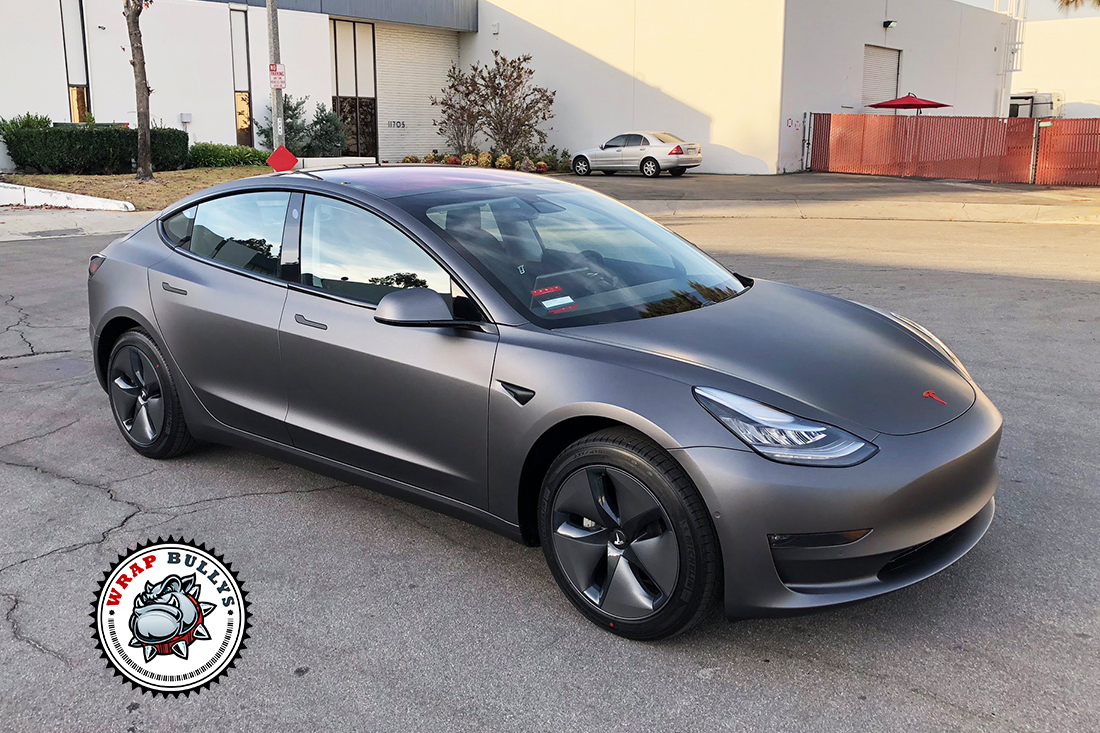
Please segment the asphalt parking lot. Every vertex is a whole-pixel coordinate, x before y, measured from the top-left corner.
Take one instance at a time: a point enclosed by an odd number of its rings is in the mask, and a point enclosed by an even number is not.
[[[859,606],[792,619],[728,622],[716,616],[689,635],[651,645],[624,641],[586,623],[558,591],[537,548],[525,548],[466,524],[272,460],[226,448],[206,447],[173,462],[149,462],[130,450],[118,434],[89,365],[85,284],[87,259],[111,237],[65,237],[0,243],[0,564],[0,727],[6,730],[661,730],[1095,730],[1100,727],[1100,467],[1100,227],[1080,225],[682,218],[668,223],[740,273],[802,285],[903,313],[931,328],[953,347],[1005,416],[997,516],[987,537],[962,562],[920,585]],[[252,636],[235,670],[211,689],[179,699],[143,696],[112,675],[94,649],[88,617],[97,581],[117,555],[138,542],[172,534],[212,544],[240,573],[252,603]]]

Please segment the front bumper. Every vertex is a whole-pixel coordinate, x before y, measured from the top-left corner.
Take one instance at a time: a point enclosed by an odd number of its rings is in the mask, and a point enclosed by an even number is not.
[[[784,615],[866,599],[916,583],[942,570],[967,553],[985,533],[993,517],[998,476],[996,460],[1003,419],[980,389],[975,404],[959,418],[934,430],[907,436],[877,436],[878,454],[862,464],[847,468],[802,467],[776,463],[747,450],[706,447],[680,449],[673,452],[694,480],[710,510],[721,544],[724,571],[726,615],[732,618]],[[872,531],[853,543],[833,547],[773,548],[768,535],[827,533],[866,529]]]

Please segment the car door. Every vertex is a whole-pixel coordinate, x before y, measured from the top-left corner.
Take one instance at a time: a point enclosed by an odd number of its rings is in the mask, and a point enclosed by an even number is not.
[[[283,365],[289,396],[287,427],[296,447],[482,508],[486,507],[487,433],[489,390],[498,338],[496,333],[440,328],[414,328],[380,324],[374,320],[374,308],[385,294],[405,287],[428,287],[440,293],[466,319],[474,306],[454,282],[450,274],[414,240],[383,217],[342,200],[307,194],[302,214],[300,284],[290,286],[280,329]]]
[[[640,168],[641,161],[648,147],[646,145],[646,139],[641,134],[631,134],[626,136],[626,140],[623,148],[622,159],[622,168],[630,170],[636,170]]]
[[[614,137],[597,150],[592,153],[592,161],[594,169],[602,169],[615,170],[621,168],[622,162],[623,147],[627,139],[627,135],[619,135]]]
[[[279,323],[287,293],[286,283],[278,279],[281,245],[292,194],[285,191],[258,191],[230,195],[205,201],[164,221],[161,232],[176,250],[148,271],[149,286],[156,324],[167,348],[190,387],[213,417],[231,427],[282,442],[290,442],[284,422],[288,402],[280,370]]]

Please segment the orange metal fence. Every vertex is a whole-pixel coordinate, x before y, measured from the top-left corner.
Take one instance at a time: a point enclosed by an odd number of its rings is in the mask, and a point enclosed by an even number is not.
[[[910,177],[943,178],[1000,182],[1030,182],[1037,120],[1023,118],[998,118],[898,115],[850,115],[814,114],[812,122],[810,168],[815,171],[822,171]]]
[[[1100,185],[1100,119],[1050,119],[1051,124],[1040,129],[1035,182],[1041,184]]]

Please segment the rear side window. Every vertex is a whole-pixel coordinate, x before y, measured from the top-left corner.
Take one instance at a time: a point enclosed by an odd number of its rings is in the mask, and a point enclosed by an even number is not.
[[[283,231],[290,197],[290,192],[257,192],[231,195],[198,204],[192,227],[189,248],[193,253],[234,267],[270,276],[277,277]]]
[[[635,134],[627,135],[627,139],[625,145],[628,146],[639,146],[643,145],[643,136]]]
[[[193,206],[168,218],[162,222],[165,235],[173,245],[187,247],[190,241],[197,206]]]

